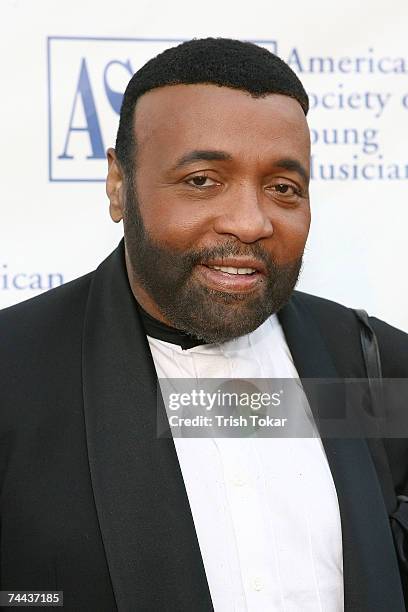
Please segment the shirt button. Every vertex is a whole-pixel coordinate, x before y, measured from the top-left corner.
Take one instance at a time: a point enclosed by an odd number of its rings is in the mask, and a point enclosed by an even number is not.
[[[255,591],[261,591],[264,587],[264,585],[262,579],[258,577],[255,577],[252,582],[252,586]]]

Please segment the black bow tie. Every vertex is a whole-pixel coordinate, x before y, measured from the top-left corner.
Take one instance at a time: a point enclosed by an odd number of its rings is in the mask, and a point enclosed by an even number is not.
[[[183,331],[179,330],[164,323],[153,317],[142,308],[138,302],[136,302],[146,334],[154,338],[178,345],[184,350],[186,350],[197,346],[206,344],[203,340],[192,336]]]

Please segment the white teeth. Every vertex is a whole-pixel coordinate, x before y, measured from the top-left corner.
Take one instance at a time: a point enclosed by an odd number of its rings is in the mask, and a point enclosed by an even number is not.
[[[213,269],[221,271],[226,272],[230,274],[251,274],[255,272],[256,272],[256,270],[252,268],[238,268],[234,267],[216,266],[208,266]]]

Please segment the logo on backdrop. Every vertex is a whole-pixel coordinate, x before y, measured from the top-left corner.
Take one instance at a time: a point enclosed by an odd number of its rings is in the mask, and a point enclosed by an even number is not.
[[[58,37],[48,37],[48,90],[49,112],[49,181],[105,181],[107,167],[105,152],[108,147],[114,145],[123,95],[126,86],[132,75],[149,59],[169,47],[181,43],[182,39],[134,39],[112,38]],[[276,43],[272,41],[256,41],[272,51],[276,53]]]
[[[386,135],[391,134],[390,121],[395,125],[406,125],[406,113],[408,109],[408,95],[405,84],[408,71],[408,59],[369,47],[364,53],[353,55],[311,56],[296,46],[284,48],[275,40],[253,40],[258,44],[281,56],[300,76],[309,94],[310,106],[309,120],[313,150],[311,161],[311,179],[316,180],[365,180],[406,180],[408,176],[404,139],[388,139]],[[104,152],[108,147],[114,145],[123,93],[130,78],[146,61],[169,47],[180,43],[182,39],[127,39],[72,37],[48,37],[49,142],[49,180],[54,181],[105,181],[107,166]]]

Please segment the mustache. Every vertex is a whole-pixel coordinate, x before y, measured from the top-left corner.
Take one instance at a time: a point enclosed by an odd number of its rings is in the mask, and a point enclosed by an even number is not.
[[[230,241],[225,243],[192,251],[185,253],[185,257],[192,266],[213,259],[223,259],[229,257],[249,257],[262,263],[269,269],[274,270],[277,266],[271,255],[258,243],[254,243],[250,245],[239,244],[235,241]]]

